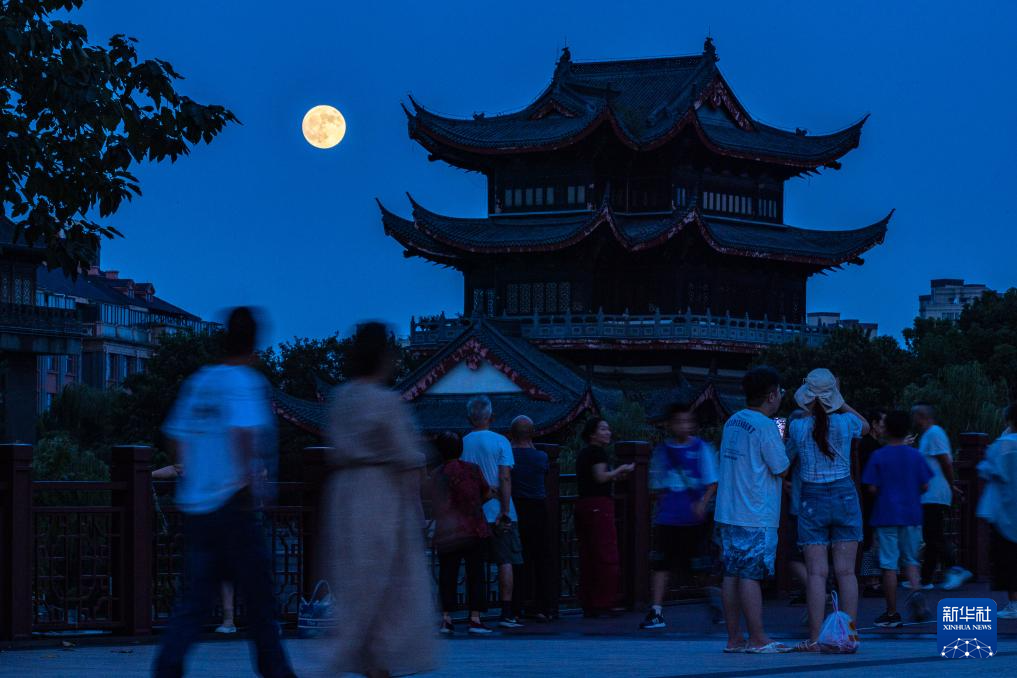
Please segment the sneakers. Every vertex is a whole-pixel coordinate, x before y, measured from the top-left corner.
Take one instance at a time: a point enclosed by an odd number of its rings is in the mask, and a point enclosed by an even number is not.
[[[640,625],[640,629],[648,630],[653,629],[662,629],[668,627],[661,613],[658,612],[651,608],[644,620]]]
[[[932,590],[935,586],[930,582],[921,584],[921,590]],[[902,588],[909,590],[911,589],[911,585],[909,581],[906,580],[901,583]]]
[[[468,633],[474,635],[487,635],[493,633],[492,629],[484,624],[483,622],[470,620],[469,624]]]
[[[1007,605],[998,611],[997,618],[1002,619],[1017,619],[1017,601],[1009,601]]]
[[[905,605],[909,609],[911,616],[913,622],[922,622],[930,620],[931,618],[924,596],[921,592],[914,591],[906,598]]]
[[[237,633],[237,628],[234,624],[224,625],[226,624],[218,626],[215,630],[215,633],[224,634],[233,634]]]
[[[955,590],[961,586],[973,576],[971,572],[959,566],[954,566],[946,573],[944,581],[941,588],[950,591]]]
[[[891,613],[885,612],[874,620],[874,625],[878,627],[890,628],[894,628],[903,626],[903,621],[901,616],[898,612]]]
[[[439,629],[439,633],[445,635],[452,635],[455,631],[453,622],[450,620],[442,620],[442,622]]]
[[[501,628],[514,629],[524,628],[524,625],[519,622],[517,618],[513,617],[506,616],[502,616],[499,621],[498,624]]]

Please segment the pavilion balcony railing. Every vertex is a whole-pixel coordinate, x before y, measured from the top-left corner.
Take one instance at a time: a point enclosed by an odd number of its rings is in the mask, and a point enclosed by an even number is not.
[[[569,314],[536,314],[524,316],[499,316],[497,322],[516,324],[524,338],[549,344],[592,341],[637,343],[666,342],[680,343],[711,342],[760,347],[800,340],[809,346],[822,345],[832,328],[770,320],[766,317],[760,319],[694,313],[641,315],[619,314]],[[427,349],[438,348],[458,336],[472,322],[466,317],[451,318],[439,317],[411,319],[410,344],[412,348]]]
[[[0,303],[0,330],[13,333],[22,334],[51,336],[72,335],[83,335],[85,330],[78,317],[76,309],[59,308],[24,304]]]

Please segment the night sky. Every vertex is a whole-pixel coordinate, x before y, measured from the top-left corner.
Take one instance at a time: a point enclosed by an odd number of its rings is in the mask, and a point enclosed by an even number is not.
[[[272,318],[272,340],[344,332],[360,318],[384,318],[405,334],[410,315],[462,311],[461,275],[420,259],[404,259],[400,246],[384,235],[374,197],[406,217],[406,191],[430,209],[461,217],[485,214],[484,177],[428,161],[424,150],[409,139],[400,102],[410,93],[430,110],[458,116],[518,110],[536,97],[549,80],[560,49],[567,42],[575,61],[697,54],[709,32],[716,42],[722,73],[755,118],[785,128],[803,127],[816,134],[837,130],[871,112],[859,148],[843,157],[843,169],[787,183],[785,222],[809,228],[853,228],[871,224],[896,207],[885,244],[868,253],[865,265],[810,279],[807,310],[828,310],[879,323],[881,332],[898,335],[917,313],[917,299],[933,277],[957,277],[1003,289],[1017,284],[1014,263],[1017,64],[1017,3],[949,2],[908,3],[724,2],[427,2],[395,3],[91,0],[72,18],[86,26],[94,43],[120,32],[138,37],[141,56],[168,59],[185,77],[178,90],[201,102],[225,104],[244,122],[176,163],[138,167],[144,193],[111,220],[127,237],[104,245],[102,267],[154,283],[159,296],[207,318],[219,318],[224,308],[241,303],[262,305]],[[313,148],[300,135],[300,121],[306,109],[323,102],[342,110],[349,126],[345,141],[327,152]]]

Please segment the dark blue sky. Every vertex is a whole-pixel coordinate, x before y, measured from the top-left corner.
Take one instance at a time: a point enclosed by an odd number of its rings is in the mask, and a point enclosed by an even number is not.
[[[426,152],[408,138],[400,104],[409,92],[434,111],[463,116],[522,108],[543,89],[566,39],[575,60],[697,54],[708,31],[714,36],[724,75],[750,113],[768,123],[820,133],[842,128],[869,112],[860,147],[843,158],[844,169],[788,183],[786,223],[813,228],[852,228],[869,224],[896,207],[886,243],[867,255],[865,265],[811,279],[808,310],[833,310],[879,323],[882,332],[898,335],[917,312],[917,297],[934,277],[961,277],[998,288],[1013,287],[1015,223],[1017,64],[1017,3],[617,2],[304,2],[91,0],[74,18],[87,26],[94,42],[120,31],[140,38],[139,53],[169,60],[186,78],[179,90],[202,102],[227,104],[244,122],[176,164],[139,167],[144,194],[111,220],[127,237],[104,246],[103,266],[155,284],[159,295],[209,318],[237,302],[262,305],[273,319],[272,339],[327,335],[367,316],[389,320],[405,333],[410,315],[462,310],[461,275],[402,255],[400,246],[383,235],[375,197],[405,216],[407,191],[429,208],[464,217],[485,213],[484,178],[426,160]],[[347,139],[328,152],[304,143],[299,128],[302,113],[319,102],[338,106],[348,121]]]

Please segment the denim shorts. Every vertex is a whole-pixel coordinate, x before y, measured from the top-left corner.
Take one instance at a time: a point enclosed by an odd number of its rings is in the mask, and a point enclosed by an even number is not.
[[[899,566],[919,565],[918,554],[922,538],[922,526],[879,526],[874,528],[878,539],[879,561],[880,568],[884,570],[897,570]]]
[[[798,544],[803,547],[809,545],[828,545],[836,542],[863,541],[862,519],[858,495],[853,481],[849,476],[832,482],[824,483],[803,482],[798,517]]]
[[[722,523],[715,523],[715,541],[721,549],[724,576],[760,581],[773,574],[777,544],[777,528],[736,526]]]

